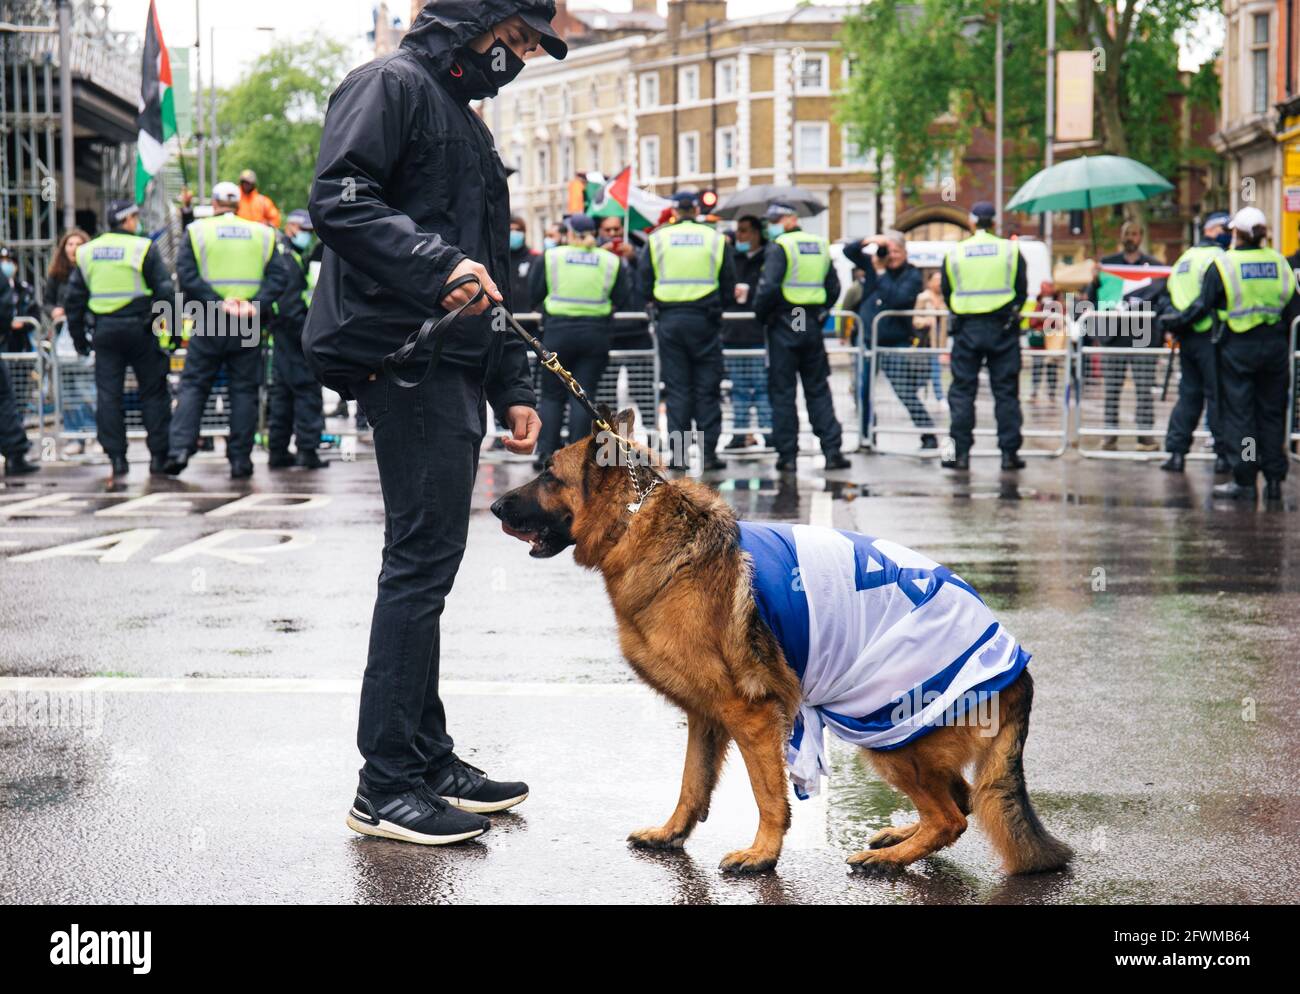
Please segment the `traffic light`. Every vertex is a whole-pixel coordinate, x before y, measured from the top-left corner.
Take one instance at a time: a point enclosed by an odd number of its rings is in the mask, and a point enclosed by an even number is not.
[[[699,196],[700,205],[703,213],[708,214],[712,214],[718,205],[719,201],[719,196],[715,190],[709,189],[701,192]]]

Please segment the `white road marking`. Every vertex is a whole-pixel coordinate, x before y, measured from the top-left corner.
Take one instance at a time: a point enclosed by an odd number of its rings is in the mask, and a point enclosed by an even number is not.
[[[827,491],[816,491],[811,494],[811,505],[809,519],[809,525],[817,527],[833,527],[833,496]]]
[[[257,678],[75,677],[0,677],[0,693],[160,693],[183,694],[240,693],[324,694],[360,694],[361,678]],[[450,696],[631,698],[654,696],[650,688],[638,683],[617,684],[480,681],[443,680],[440,684],[440,693]]]

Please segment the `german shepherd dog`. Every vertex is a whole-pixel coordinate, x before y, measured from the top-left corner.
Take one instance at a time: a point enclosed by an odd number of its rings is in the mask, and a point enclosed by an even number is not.
[[[751,590],[751,562],[740,546],[737,521],[730,507],[710,488],[687,479],[663,480],[635,513],[628,505],[638,499],[625,461],[599,455],[611,440],[604,434],[577,441],[551,456],[541,476],[503,496],[491,507],[506,532],[529,543],[532,557],[550,558],[572,545],[577,564],[601,572],[616,614],[622,652],[640,677],[687,713],[689,735],[678,805],[663,825],[632,832],[628,841],[636,848],[681,848],[697,823],[705,820],[729,743],[735,741],[745,763],[761,817],[752,846],[726,854],[720,867],[729,872],[762,872],[776,866],[790,821],[785,746],[802,697],[799,681],[758,610]],[[912,799],[920,818],[915,824],[881,829],[848,862],[858,870],[892,873],[957,841],[973,811],[1011,874],[1055,870],[1067,864],[1072,850],[1047,832],[1029,802],[1021,763],[1033,695],[1033,683],[1026,669],[999,694],[1000,726],[994,735],[971,724],[945,724],[891,751],[863,750],[883,779]],[[615,433],[631,439],[634,414],[627,410],[611,421]],[[973,784],[963,773],[974,766]]]

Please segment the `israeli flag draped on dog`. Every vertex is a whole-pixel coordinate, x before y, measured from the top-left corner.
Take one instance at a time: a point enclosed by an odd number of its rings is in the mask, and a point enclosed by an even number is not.
[[[825,727],[853,745],[879,750],[895,749],[940,725],[965,720],[968,712],[1019,676],[1031,657],[996,619],[973,588],[949,570],[917,552],[886,540],[814,526],[739,522],[741,546],[753,562],[752,588],[759,610],[800,679],[804,700],[788,748],[788,763],[797,794],[803,799],[818,791],[820,776],[828,772],[823,739]]]

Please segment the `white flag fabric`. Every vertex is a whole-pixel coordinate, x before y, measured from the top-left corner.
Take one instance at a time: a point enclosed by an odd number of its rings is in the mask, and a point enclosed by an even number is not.
[[[887,540],[814,526],[740,522],[741,546],[753,562],[753,591],[759,611],[781,645],[787,661],[800,678],[804,698],[787,753],[791,776],[800,798],[817,793],[820,777],[828,772],[823,740],[824,727],[853,745],[880,750],[897,748],[942,724],[983,720],[985,707],[1026,667],[1030,657],[964,580],[926,556]]]

